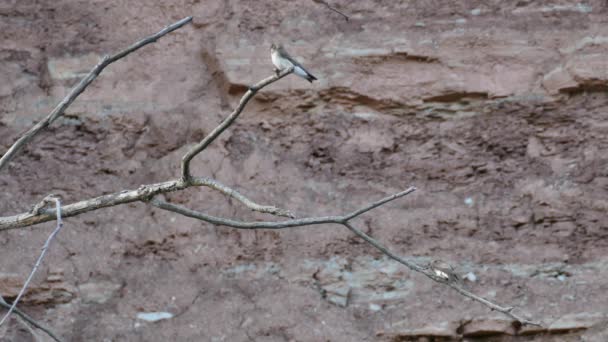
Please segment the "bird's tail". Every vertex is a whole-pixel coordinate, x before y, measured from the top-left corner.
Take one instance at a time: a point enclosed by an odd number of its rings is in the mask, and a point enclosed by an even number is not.
[[[311,74],[309,73],[307,73],[307,80],[311,83],[315,80],[317,80],[317,78]]]

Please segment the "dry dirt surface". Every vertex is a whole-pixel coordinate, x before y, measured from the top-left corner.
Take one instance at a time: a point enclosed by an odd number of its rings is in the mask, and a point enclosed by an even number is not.
[[[276,231],[244,231],[215,226],[137,203],[108,208],[67,219],[20,307],[70,341],[608,341],[608,72],[608,6],[605,1],[370,1],[326,0],[349,17],[348,21],[319,1],[165,1],[4,0],[0,2],[0,155],[30,126],[45,116],[104,54],[113,52],[186,16],[194,16],[194,22],[110,66],[68,110],[66,115],[37,137],[0,174],[0,217],[25,212],[49,193],[59,193],[67,203],[179,177],[180,157],[228,114],[249,85],[273,73],[268,49],[272,42],[281,42],[320,80],[312,85],[292,74],[260,92],[233,127],[193,161],[193,174],[213,177],[262,203],[282,206],[302,216],[341,214],[412,185],[419,191],[365,215],[355,224],[398,253],[422,264],[436,258],[447,260],[464,276],[467,288],[498,303],[515,306],[518,314],[543,322],[543,328],[519,327],[503,316],[391,261],[340,226],[327,225]],[[50,222],[31,227],[0,232],[0,295],[13,300],[54,224]],[[271,219],[207,189],[192,189],[166,196],[170,201],[215,215],[248,220]],[[0,327],[1,341],[37,341],[16,318]],[[169,313],[153,323],[145,313]]]

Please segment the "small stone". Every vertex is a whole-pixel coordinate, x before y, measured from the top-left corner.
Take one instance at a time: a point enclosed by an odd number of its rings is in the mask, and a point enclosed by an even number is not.
[[[380,305],[372,303],[369,304],[369,309],[372,311],[376,312],[381,310],[383,308]]]
[[[137,314],[137,318],[148,322],[154,322],[166,319],[171,319],[174,315],[168,312],[140,312]]]
[[[48,276],[47,277],[47,282],[59,282],[63,281],[63,276],[61,275],[52,274]]]
[[[456,328],[452,322],[438,322],[419,328],[401,330],[394,334],[390,334],[394,338],[391,340],[400,341],[402,340],[407,341],[413,340],[418,341],[451,340],[452,340],[457,338]]]
[[[472,272],[470,272],[463,276],[464,279],[469,281],[472,282],[476,282],[477,280],[477,276]]]

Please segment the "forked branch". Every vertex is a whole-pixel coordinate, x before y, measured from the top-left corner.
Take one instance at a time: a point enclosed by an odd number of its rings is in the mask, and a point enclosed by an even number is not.
[[[386,247],[376,240],[362,231],[354,227],[349,221],[384,204],[407,195],[415,191],[417,188],[412,187],[408,189],[367,205],[351,213],[339,216],[312,217],[275,222],[277,221],[272,221],[268,222],[262,221],[250,222],[252,221],[239,221],[213,216],[178,205],[154,198],[150,202],[153,206],[216,225],[221,225],[239,229],[282,229],[324,224],[338,224],[342,225],[361,238],[366,242],[390,258],[398,262],[412,270],[423,274],[434,281],[452,288],[462,295],[485,305],[492,309],[500,312],[523,324],[540,326],[539,323],[521,317],[513,313],[513,307],[503,307],[484,298],[476,295],[464,289],[456,283],[451,282],[447,282],[442,278],[438,277],[427,265],[419,265],[408,260],[392,252]]]
[[[293,67],[290,67],[272,76],[266,78],[249,88],[248,90],[243,96],[234,110],[226,119],[201,141],[195,145],[183,156],[181,166],[181,176],[184,181],[188,182],[192,177],[190,171],[190,163],[193,158],[208,146],[226,129],[237,119],[251,98],[261,89],[270,84],[275,82],[293,72]]]
[[[329,9],[334,12],[339,14],[340,15],[347,21],[349,21],[349,17],[345,14],[338,10],[334,7],[327,3],[326,1],[322,0],[313,0],[314,2],[323,4],[324,5]]]
[[[57,220],[60,228],[60,218],[73,216],[103,208],[137,201],[148,202],[157,207],[214,224],[228,226],[240,229],[279,229],[322,224],[338,224],[342,225],[390,258],[404,265],[414,271],[422,273],[433,280],[451,287],[462,295],[477,301],[514,319],[523,324],[538,324],[515,315],[509,307],[505,308],[465,290],[453,283],[438,278],[428,267],[415,264],[395,254],[370,236],[352,226],[351,220],[375,208],[415,191],[414,187],[370,204],[344,216],[331,216],[294,219],[294,215],[289,211],[271,206],[259,205],[233,189],[209,178],[196,178],[191,175],[190,164],[193,158],[204,150],[214,141],[237,119],[253,96],[261,89],[293,72],[292,67],[262,80],[249,88],[232,113],[201,141],[193,146],[183,157],[181,163],[181,179],[141,186],[134,190],[126,190],[74,203],[61,207],[61,216],[56,211],[45,209],[44,205],[35,207],[32,211],[13,216],[0,218],[0,231],[15,228],[29,226],[46,221]],[[237,200],[252,210],[292,218],[284,221],[252,221],[247,222],[212,216],[161,200],[154,196],[170,192],[182,190],[194,186],[207,186]],[[108,65],[191,21],[192,17],[187,17],[111,56],[105,56],[91,71],[59,104],[49,115],[17,140],[0,160],[0,170],[5,167],[18,151],[37,134],[64,113],[66,109]],[[335,11],[347,17],[323,1],[319,1]],[[40,259],[48,246],[48,241]]]
[[[130,190],[125,190],[73,203],[62,207],[62,216],[65,218],[108,207],[140,201],[146,201],[157,195],[182,190],[194,186],[204,186],[221,192],[237,200],[253,211],[288,217],[293,215],[287,210],[271,206],[258,204],[241,194],[237,191],[213,179],[201,177],[199,178],[193,178],[188,182],[181,180],[173,180],[165,182],[146,185],[142,185],[138,189]],[[56,219],[56,214],[54,210],[35,207],[31,211],[12,216],[4,217],[0,217],[0,231],[30,226],[40,223],[51,221]]]

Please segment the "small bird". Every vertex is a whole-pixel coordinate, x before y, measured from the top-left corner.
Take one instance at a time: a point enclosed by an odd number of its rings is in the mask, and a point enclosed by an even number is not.
[[[283,46],[279,44],[272,44],[270,50],[271,48],[271,58],[273,63],[277,70],[283,70],[293,66],[295,74],[307,80],[312,83],[317,78],[307,71],[303,66],[287,53]]]
[[[433,260],[429,266],[435,275],[440,278],[447,282],[460,282],[460,277],[456,273],[451,265],[444,261],[440,260]]]

